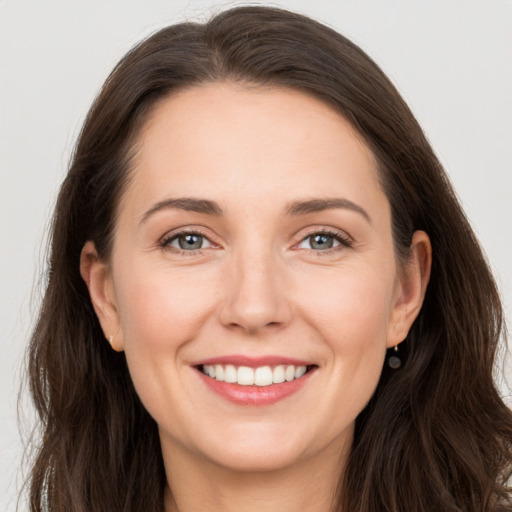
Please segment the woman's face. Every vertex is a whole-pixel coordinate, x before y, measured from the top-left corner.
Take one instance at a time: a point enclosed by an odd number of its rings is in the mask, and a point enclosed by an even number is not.
[[[177,452],[237,470],[280,468],[302,460],[343,452],[351,443],[355,419],[373,395],[385,360],[385,350],[403,340],[421,302],[417,272],[411,279],[398,270],[394,254],[388,201],[379,184],[375,159],[366,145],[346,120],[320,101],[298,91],[213,83],[183,91],[160,102],[140,132],[131,180],[121,200],[110,266],[94,261],[89,287],[106,336],[113,335],[114,348],[124,349],[134,385],[145,407],[158,423],[164,454]]]

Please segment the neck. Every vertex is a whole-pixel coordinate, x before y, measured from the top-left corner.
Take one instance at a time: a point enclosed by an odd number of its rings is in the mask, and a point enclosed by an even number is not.
[[[332,512],[335,508],[336,494],[346,460],[346,456],[340,456],[339,447],[327,447],[325,452],[283,468],[266,471],[237,471],[217,465],[210,461],[190,454],[174,446],[172,457],[165,457],[167,451],[163,445],[168,484],[165,499],[165,512],[194,512],[198,510],[206,512],[231,512],[243,510],[245,512],[295,512],[299,510],[308,510],[308,512]]]

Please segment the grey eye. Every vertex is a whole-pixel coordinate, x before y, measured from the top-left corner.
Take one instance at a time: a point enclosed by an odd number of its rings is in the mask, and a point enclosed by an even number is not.
[[[317,233],[307,237],[300,243],[299,247],[301,248],[317,250],[326,250],[334,247],[340,245],[340,242],[333,236],[328,234],[322,233]]]
[[[209,241],[203,236],[198,234],[192,233],[184,233],[177,236],[171,240],[169,245],[176,248],[187,251],[188,249],[189,251],[198,250],[207,247],[211,245]]]

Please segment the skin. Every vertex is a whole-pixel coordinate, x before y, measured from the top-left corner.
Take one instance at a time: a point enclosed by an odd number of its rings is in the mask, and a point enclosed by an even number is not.
[[[420,309],[430,272],[430,241],[424,232],[415,232],[411,247],[411,260],[402,268],[397,265],[391,233],[390,205],[378,182],[375,157],[351,125],[330,107],[302,92],[280,89],[245,87],[228,83],[214,83],[191,88],[166,98],[156,107],[140,133],[131,180],[121,200],[111,261],[103,262],[90,241],[82,252],[81,269],[107,340],[113,335],[113,349],[124,350],[137,393],[159,427],[169,489],[166,495],[166,511],[329,511],[352,440],[355,419],[374,393],[385,359],[386,349],[402,342]],[[272,405],[244,407],[230,402],[206,388],[192,362],[232,354],[255,356],[280,355],[314,362],[318,367],[300,391]],[[332,208],[291,216],[286,211],[291,202],[313,199],[343,198],[364,209],[368,217],[352,208]],[[164,207],[148,214],[159,202],[179,197],[215,200],[224,215],[214,215]],[[192,251],[180,249],[175,233],[191,230],[204,235],[203,249]],[[312,235],[326,229],[350,244],[327,238],[334,246],[327,250],[312,245]]]

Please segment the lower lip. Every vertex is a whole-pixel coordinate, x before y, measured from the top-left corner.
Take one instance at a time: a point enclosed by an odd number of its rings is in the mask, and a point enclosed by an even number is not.
[[[238,405],[255,406],[271,405],[299,391],[309,380],[315,369],[315,367],[301,377],[292,381],[266,386],[244,386],[237,384],[218,381],[206,375],[200,370],[198,370],[199,375],[207,386],[211,390],[226,399]]]

